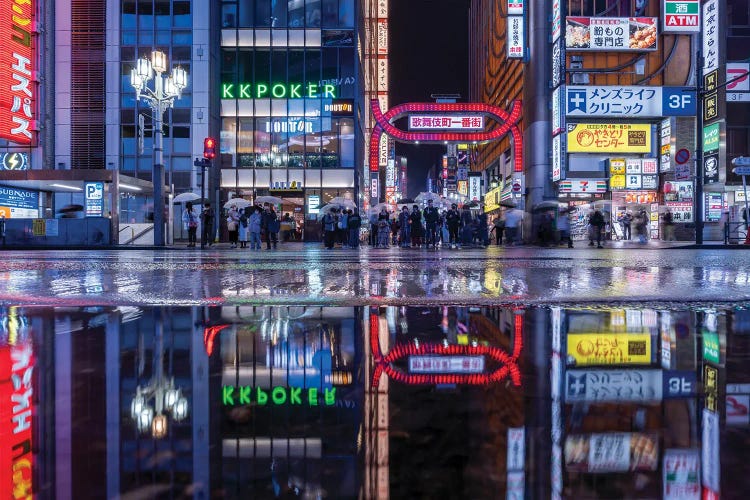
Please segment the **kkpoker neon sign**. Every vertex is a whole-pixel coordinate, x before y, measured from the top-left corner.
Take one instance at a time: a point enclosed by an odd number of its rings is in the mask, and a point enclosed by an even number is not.
[[[257,387],[224,385],[222,392],[222,406],[248,405],[254,403],[260,406],[266,406],[270,403],[276,406],[287,404],[300,406],[304,404],[308,406],[333,406],[336,402],[336,388],[327,388],[320,390],[314,387],[305,389],[300,387],[289,387],[277,386],[267,390]]]
[[[222,83],[222,99],[235,99],[290,98],[337,98],[336,85],[326,84],[320,85],[313,83],[304,84],[300,83],[293,83],[289,84],[281,83],[255,83],[257,84],[243,83],[236,84],[230,83]]]

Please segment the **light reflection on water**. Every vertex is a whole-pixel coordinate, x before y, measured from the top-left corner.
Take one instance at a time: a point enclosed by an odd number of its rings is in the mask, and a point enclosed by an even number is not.
[[[736,309],[670,308],[655,303],[654,307],[613,308],[401,306],[353,307],[263,306],[142,308],[138,307],[7,307],[0,309],[0,409],[6,424],[0,427],[0,490],[32,491],[40,498],[192,496],[199,498],[277,498],[291,496],[337,498],[494,498],[507,494],[541,498],[656,498],[681,492],[684,498],[700,496],[701,488],[719,492],[725,497],[742,496],[747,482],[742,474],[750,424],[750,375],[745,363],[750,351],[750,311]]]

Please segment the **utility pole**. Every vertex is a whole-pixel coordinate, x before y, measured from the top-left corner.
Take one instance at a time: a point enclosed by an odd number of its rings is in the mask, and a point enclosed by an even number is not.
[[[704,197],[703,188],[704,179],[703,152],[703,122],[704,104],[703,100],[704,96],[702,69],[703,66],[702,43],[701,41],[696,56],[696,66],[695,70],[697,103],[696,128],[696,143],[695,160],[696,164],[695,173],[695,199],[694,203],[695,239],[695,243],[699,245],[703,243],[703,231],[704,227],[703,214]]]

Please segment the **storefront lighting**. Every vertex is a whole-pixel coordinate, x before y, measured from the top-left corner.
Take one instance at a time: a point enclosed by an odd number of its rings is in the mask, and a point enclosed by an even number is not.
[[[67,189],[75,191],[82,191],[83,189],[79,187],[62,184],[55,183],[51,183],[50,186],[65,189]]]
[[[139,187],[123,183],[120,183],[119,186],[120,188],[133,191],[140,191],[143,190]]]
[[[151,430],[153,438],[160,439],[166,436],[168,428],[168,423],[167,418],[164,414],[160,414],[153,418]]]

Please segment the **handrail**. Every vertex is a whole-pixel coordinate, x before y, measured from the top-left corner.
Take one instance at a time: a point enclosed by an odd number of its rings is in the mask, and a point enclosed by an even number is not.
[[[736,239],[738,243],[740,240],[747,241],[748,233],[747,227],[745,222],[725,222],[724,227],[723,235],[724,239],[724,244],[729,244],[730,234],[735,230],[737,234]],[[744,228],[744,231],[741,230]]]
[[[154,227],[152,225],[143,230],[136,234],[135,234],[134,230],[131,226],[127,226],[131,228],[131,238],[122,244],[125,245],[132,244],[133,242],[143,236],[149,232],[153,232]]]

